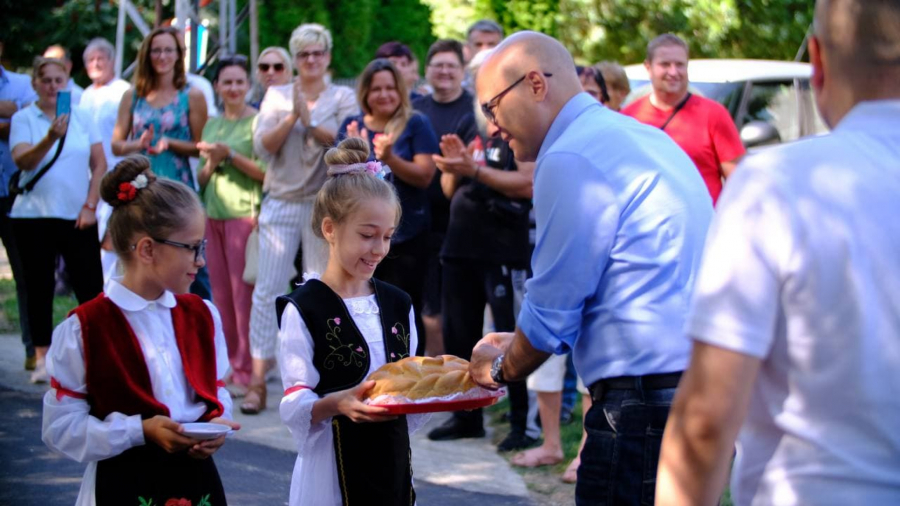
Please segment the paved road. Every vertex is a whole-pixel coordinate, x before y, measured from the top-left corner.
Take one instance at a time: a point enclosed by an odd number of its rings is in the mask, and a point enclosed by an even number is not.
[[[75,503],[84,467],[47,449],[40,439],[41,407],[41,394],[15,391],[0,387],[0,489],[0,505],[69,506]],[[216,461],[231,505],[261,506],[287,504],[291,474],[295,457],[293,453],[257,444],[232,439],[216,454]],[[419,506],[452,506],[468,504],[489,504],[493,506],[525,506],[531,504],[529,500],[518,497],[471,492],[422,482],[416,485]]]

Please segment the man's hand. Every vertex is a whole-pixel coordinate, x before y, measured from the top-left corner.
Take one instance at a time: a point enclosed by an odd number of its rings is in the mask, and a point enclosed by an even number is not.
[[[17,105],[14,101],[4,100],[0,100],[0,118],[10,119],[19,109]]]
[[[225,442],[226,434],[214,439],[202,441],[191,447],[188,451],[189,456],[196,459],[206,459],[213,455]],[[216,423],[229,426],[233,430],[240,430],[240,424],[224,418],[218,417],[210,420],[210,423]]]
[[[470,362],[469,372],[474,381],[483,387],[496,390],[502,386],[494,381],[491,375],[492,366],[495,359],[506,352],[515,337],[515,333],[489,333],[480,340],[474,348]]]
[[[441,137],[440,147],[443,156],[435,154],[432,157],[438,169],[444,173],[473,178],[477,170],[477,165],[473,158],[473,154],[475,147],[475,143],[471,143],[467,149],[463,142],[456,134],[448,134]]]
[[[88,228],[96,224],[97,223],[96,216],[96,211],[83,207],[80,212],[78,217],[76,220],[75,227],[80,230]]]

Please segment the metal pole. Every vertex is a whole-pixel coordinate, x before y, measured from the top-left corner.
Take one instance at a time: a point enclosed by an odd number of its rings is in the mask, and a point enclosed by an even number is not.
[[[198,18],[199,14],[199,0],[191,0],[190,26],[191,28],[191,52],[189,60],[191,73],[196,73],[198,65],[198,57],[200,45],[199,28]]]
[[[258,16],[258,12],[256,0],[249,0],[250,32],[250,49],[251,69],[255,69],[257,64],[257,59],[259,52]]]
[[[130,0],[119,0],[119,7],[116,34],[115,74],[117,76],[121,76],[124,57],[125,34],[126,14],[126,9],[125,4]]]
[[[219,19],[218,23],[219,39],[219,48],[224,48],[228,38],[229,34],[230,23],[228,21],[228,9],[229,3],[225,0],[219,0]]]
[[[236,0],[220,0],[220,1],[229,3],[229,16],[228,14],[229,22],[229,50],[231,54],[237,54],[237,34],[236,11],[237,5]]]

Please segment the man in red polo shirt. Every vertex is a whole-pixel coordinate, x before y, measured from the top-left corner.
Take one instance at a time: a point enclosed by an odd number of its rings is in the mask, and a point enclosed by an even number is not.
[[[722,188],[722,180],[728,177],[745,151],[734,123],[727,110],[717,102],[688,92],[688,48],[686,43],[676,35],[667,33],[657,37],[648,44],[647,57],[644,64],[648,71],[653,90],[650,94],[635,101],[621,111],[643,123],[663,129],[692,159],[700,172],[715,205]]]

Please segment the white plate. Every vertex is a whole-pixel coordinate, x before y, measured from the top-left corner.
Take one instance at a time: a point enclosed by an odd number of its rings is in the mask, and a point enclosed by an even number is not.
[[[227,425],[215,423],[201,423],[183,423],[182,426],[184,429],[183,435],[200,440],[214,439],[223,435],[227,435],[231,432],[231,428]]]

